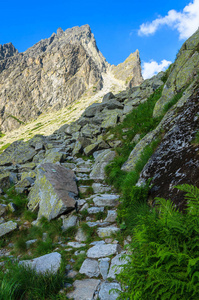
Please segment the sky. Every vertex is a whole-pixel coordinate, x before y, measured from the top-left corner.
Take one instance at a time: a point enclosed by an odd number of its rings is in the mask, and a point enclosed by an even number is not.
[[[101,0],[100,2],[91,0],[80,1],[62,0],[52,1],[40,0],[29,1],[21,0],[1,0],[0,11],[1,18],[0,27],[0,44],[12,42],[19,52],[23,52],[40,40],[49,37],[60,27],[65,30],[74,26],[78,26],[89,24],[94,35],[99,49],[110,64],[116,65],[122,62],[134,51],[139,49],[144,79],[149,78],[158,72],[167,69],[170,63],[174,62],[176,55],[185,40],[195,32],[199,26],[199,0],[182,0],[152,1],[144,0],[116,1]]]

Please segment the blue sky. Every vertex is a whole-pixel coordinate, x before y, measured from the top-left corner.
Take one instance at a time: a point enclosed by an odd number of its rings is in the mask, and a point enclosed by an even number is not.
[[[133,52],[137,49],[139,50],[143,68],[145,73],[145,78],[152,76],[154,72],[160,71],[163,67],[167,67],[169,63],[174,61],[176,54],[185,40],[199,27],[199,0],[185,0],[149,1],[145,0],[117,1],[106,1],[102,0],[98,2],[92,0],[80,1],[63,0],[51,1],[42,0],[26,1],[1,0],[1,7],[0,44],[12,42],[17,49],[22,52],[40,40],[48,37],[60,27],[64,30],[71,27],[89,24],[97,42],[98,47],[109,63],[117,65],[118,63],[122,62]]]

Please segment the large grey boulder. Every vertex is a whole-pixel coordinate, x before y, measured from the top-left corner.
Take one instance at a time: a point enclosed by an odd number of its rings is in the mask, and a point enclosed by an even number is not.
[[[56,274],[58,271],[60,267],[61,263],[61,254],[60,254],[57,252],[52,252],[54,253],[47,254],[37,258],[30,260],[26,260],[19,262],[19,265],[33,269],[38,273],[47,274],[51,273]]]
[[[105,179],[105,173],[104,169],[107,164],[112,160],[113,160],[115,156],[115,152],[109,149],[107,149],[105,150],[97,156],[94,164],[93,169],[90,175],[90,178],[93,179],[101,179],[101,180]]]
[[[8,221],[8,222],[0,224],[0,237],[16,229],[17,229],[17,223],[16,223],[12,221]]]
[[[32,211],[38,210],[38,217],[36,223],[43,215],[49,220],[53,219],[60,215],[64,212],[74,209],[76,205],[76,201],[75,198],[78,194],[75,175],[73,171],[57,164],[46,163],[39,166],[37,170],[37,175],[35,183],[30,192],[28,198],[29,199],[28,208]]]

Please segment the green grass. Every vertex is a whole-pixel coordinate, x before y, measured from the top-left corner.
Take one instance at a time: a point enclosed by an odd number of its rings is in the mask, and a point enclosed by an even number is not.
[[[64,274],[64,268],[62,267],[60,271],[56,275],[51,274],[41,275],[30,269],[19,266],[16,264],[10,263],[7,267],[7,272],[5,273],[1,271],[0,274],[0,299],[3,300],[30,300],[59,299],[57,295],[59,291],[63,286],[67,279]]]
[[[21,124],[26,124],[24,122],[20,120],[16,117],[12,115],[7,116],[11,118],[12,118],[17,121],[17,122]]]

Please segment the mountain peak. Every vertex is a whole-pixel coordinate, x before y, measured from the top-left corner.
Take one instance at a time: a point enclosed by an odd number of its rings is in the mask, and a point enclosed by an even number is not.
[[[3,45],[0,45],[0,60],[13,56],[16,54],[18,54],[18,50],[14,47],[12,43],[10,42],[11,43],[7,43]]]

